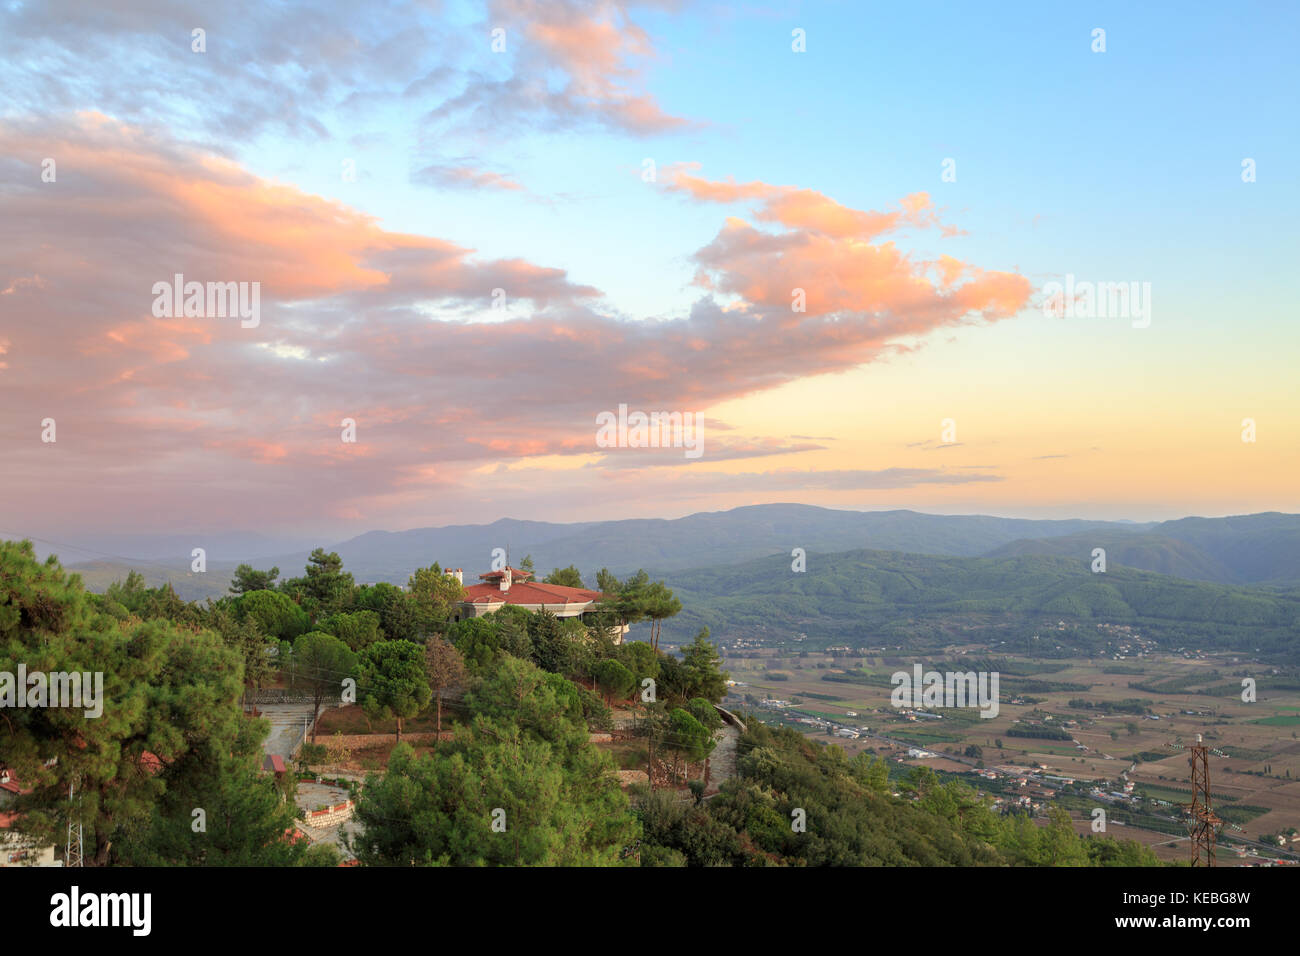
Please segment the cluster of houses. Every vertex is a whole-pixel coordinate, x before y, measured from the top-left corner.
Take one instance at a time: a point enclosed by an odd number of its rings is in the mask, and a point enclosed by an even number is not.
[[[1074,783],[1073,779],[1053,776],[1041,773],[1042,765],[1038,770],[1009,766],[977,770],[976,775],[989,780],[1005,779],[1011,788],[995,796],[993,803],[994,808],[1003,811],[1014,808],[1037,812],[1042,809],[1050,802],[1059,786]]]
[[[1142,637],[1131,625],[1104,623],[1100,623],[1095,626],[1113,640],[1111,646],[1113,660],[1126,660],[1131,657],[1136,658],[1147,657],[1159,650],[1159,646],[1154,640]]]
[[[1135,785],[1133,781],[1126,780],[1122,785],[1120,790],[1109,790],[1101,786],[1090,787],[1090,794],[1096,798],[1105,802],[1114,803],[1136,804],[1140,798],[1134,793]]]

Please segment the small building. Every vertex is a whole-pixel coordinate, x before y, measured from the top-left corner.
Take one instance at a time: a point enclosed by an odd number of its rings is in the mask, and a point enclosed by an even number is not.
[[[0,867],[27,866],[58,867],[63,863],[55,859],[55,846],[41,846],[17,832],[16,825],[20,816],[17,812],[5,809],[20,795],[31,791],[22,788],[15,775],[8,768],[0,767]]]
[[[31,866],[54,867],[63,865],[55,857],[55,849],[53,845],[41,847],[30,840],[19,835],[14,828],[19,816],[17,813],[0,811],[0,868],[18,866]]]

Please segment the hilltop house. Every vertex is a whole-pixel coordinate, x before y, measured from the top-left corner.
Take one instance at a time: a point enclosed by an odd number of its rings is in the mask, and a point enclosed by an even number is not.
[[[508,566],[500,570],[492,571],[479,575],[481,583],[464,586],[462,569],[448,569],[446,573],[462,584],[466,596],[452,616],[455,622],[496,612],[509,603],[534,613],[544,609],[560,618],[579,617],[596,609],[608,596],[599,591],[556,585],[534,581],[532,572]],[[626,624],[616,627],[615,642],[620,643],[628,628]]]

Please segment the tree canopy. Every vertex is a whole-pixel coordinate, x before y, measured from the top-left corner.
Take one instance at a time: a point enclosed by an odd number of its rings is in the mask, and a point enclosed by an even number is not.
[[[397,727],[397,738],[400,742],[403,721],[416,715],[431,700],[431,692],[424,663],[424,647],[411,641],[392,640],[376,642],[365,649],[358,662],[358,687],[360,702],[365,713],[373,719],[395,719]]]
[[[90,717],[79,708],[50,707],[7,710],[0,724],[0,750],[6,763],[30,789],[12,804],[20,831],[48,843],[61,842],[70,813],[82,823],[88,864],[133,861],[154,863],[219,862],[292,862],[298,851],[281,849],[277,837],[285,820],[269,779],[258,777],[249,767],[258,759],[267,724],[246,719],[239,708],[244,676],[241,654],[213,631],[157,619],[115,619],[84,593],[79,576],[66,574],[54,559],[37,562],[30,542],[0,542],[0,671],[14,672],[20,662],[30,669],[86,672],[103,676],[102,714]],[[240,825],[207,831],[213,838],[203,844],[191,829],[190,843],[178,842],[195,806],[229,808]]]

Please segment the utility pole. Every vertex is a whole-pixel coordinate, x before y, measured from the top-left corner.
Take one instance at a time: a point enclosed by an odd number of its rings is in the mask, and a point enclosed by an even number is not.
[[[1197,734],[1196,744],[1185,748],[1191,752],[1190,759],[1193,795],[1191,803],[1183,805],[1188,816],[1187,825],[1191,841],[1192,858],[1191,865],[1212,867],[1217,866],[1215,852],[1217,828],[1222,822],[1211,809],[1208,752],[1201,734]]]

